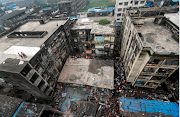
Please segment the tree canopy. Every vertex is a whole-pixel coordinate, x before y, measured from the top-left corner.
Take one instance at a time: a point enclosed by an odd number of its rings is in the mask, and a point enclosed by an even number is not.
[[[106,19],[103,19],[99,21],[99,24],[103,25],[111,23],[110,22],[110,21]]]

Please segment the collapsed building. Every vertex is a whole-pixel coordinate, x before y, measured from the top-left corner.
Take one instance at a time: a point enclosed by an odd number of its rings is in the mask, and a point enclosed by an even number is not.
[[[25,102],[21,99],[7,96],[3,95],[0,95],[0,116],[3,117],[18,117],[27,116],[36,117],[34,116],[43,117],[48,117],[52,116],[56,117],[60,117],[64,114],[63,113],[55,109],[48,105],[38,104],[33,103]]]
[[[121,41],[121,53],[120,55],[123,60],[125,72],[125,74],[127,82],[128,82],[134,86],[150,88],[154,88],[155,89],[168,79],[179,67],[179,45],[178,41],[179,35],[179,28],[173,23],[165,17],[164,16],[159,14],[159,15],[151,17],[152,16],[146,17],[139,17],[137,14],[139,13],[131,13],[130,11],[126,11],[124,23],[123,21],[123,35]]]
[[[114,25],[114,21],[113,17],[86,17],[82,18],[80,17],[76,22],[72,28],[71,30],[71,34],[73,38],[75,49],[79,52],[83,53],[83,52],[87,55],[92,56],[103,57],[101,56],[113,58],[112,57],[113,55],[114,44],[115,36]],[[98,20],[103,20],[101,19],[106,19],[110,21],[110,24],[104,25],[99,24]]]
[[[86,0],[66,0],[68,1],[64,0],[62,1],[61,1],[57,3],[59,8],[60,13],[62,14],[66,13],[67,16],[73,16],[77,14],[84,6],[85,8],[86,2]]]
[[[0,77],[4,79],[7,82],[13,84],[14,88],[19,90],[23,90],[37,97],[49,98],[53,95],[54,89],[56,85],[59,74],[69,54],[72,50],[70,46],[71,42],[70,37],[71,39],[70,30],[71,22],[69,18],[59,19],[52,18],[52,19],[27,20],[20,24],[1,34],[0,37],[1,44],[0,53],[1,58],[0,59]],[[27,56],[20,55],[22,51]]]

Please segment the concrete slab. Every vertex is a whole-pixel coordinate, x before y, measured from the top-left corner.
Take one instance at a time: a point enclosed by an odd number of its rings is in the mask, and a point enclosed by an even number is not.
[[[169,18],[169,20],[178,26],[179,26],[179,12],[177,13],[169,13],[165,14],[165,17]]]
[[[103,60],[87,59],[81,58],[75,59],[69,58],[66,62],[61,73],[59,77],[58,82],[67,83],[72,83],[82,85],[87,85],[104,88],[110,89],[114,89],[114,64],[112,60]]]
[[[114,23],[114,19],[113,17],[109,17],[105,16],[107,17],[91,17],[79,18],[73,27],[72,30],[76,30],[87,29],[91,29],[91,34],[97,34],[104,35],[102,34],[111,35],[115,35],[114,28],[113,29]],[[96,21],[103,20],[101,19],[106,19],[110,21],[111,21],[110,24],[105,25],[101,25]]]
[[[145,21],[144,25],[140,26],[136,26],[137,31],[142,34],[143,37],[142,38],[143,45],[146,47],[151,47],[156,54],[164,55],[168,55],[172,53],[175,53],[175,55],[179,55],[179,44],[173,39],[172,35],[173,35],[171,31],[167,27],[160,25],[154,23],[154,18],[146,18]]]
[[[38,50],[36,49],[36,50],[32,52],[29,51],[26,53],[24,52],[25,50],[25,48],[31,48],[31,50],[35,48],[38,48],[56,31],[61,25],[64,25],[67,20],[50,20],[48,23],[44,24],[40,24],[39,21],[30,21],[19,27],[13,31],[6,35],[0,38],[0,63],[1,63],[8,58],[16,58],[20,59],[22,58],[17,55],[17,50],[18,51],[23,52],[27,55],[27,58],[22,60],[24,60],[29,61],[34,55],[35,54],[36,54]],[[19,32],[22,31],[46,31],[48,32],[44,37],[40,38],[8,38],[7,36],[13,32]],[[14,51],[13,53],[8,51]],[[57,25],[58,23],[58,27]],[[16,53],[14,53],[15,51]],[[30,54],[28,53],[30,52]],[[17,48],[14,48],[15,47]]]

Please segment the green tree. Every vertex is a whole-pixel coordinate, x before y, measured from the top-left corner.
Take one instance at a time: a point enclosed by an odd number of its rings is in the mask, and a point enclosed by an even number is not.
[[[49,5],[42,3],[44,4],[40,4],[40,7],[43,8],[49,7]]]
[[[99,21],[99,24],[103,25],[111,23],[110,22],[110,21],[106,19],[103,19]]]

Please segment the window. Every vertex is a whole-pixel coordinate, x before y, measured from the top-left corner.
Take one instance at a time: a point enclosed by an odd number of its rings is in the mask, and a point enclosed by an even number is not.
[[[122,20],[123,22],[123,17]]]
[[[131,32],[130,30],[129,37],[131,36]]]
[[[42,79],[41,81],[37,87],[40,89],[42,88],[45,83]]]
[[[150,76],[144,75],[143,76],[139,76],[138,79],[146,79],[146,80],[150,78]]]
[[[124,16],[124,13],[122,13],[122,16]]]
[[[167,77],[155,76],[154,76],[150,79],[153,80],[163,80]]]
[[[148,63],[147,64],[149,67],[150,65],[154,66],[159,64],[161,60],[159,59],[150,59]]]
[[[135,1],[135,5],[138,5],[138,2],[140,1]]]
[[[173,69],[171,69],[159,68],[160,69],[156,72],[159,74],[167,74],[167,75],[173,72]]]
[[[133,2],[134,1],[131,1],[131,5]]]
[[[117,15],[117,16],[121,16],[121,13],[120,13],[118,14]]]
[[[121,20],[119,19],[118,19],[116,20]]]
[[[48,90],[50,88],[48,87],[50,86],[47,86],[44,91],[45,94]]]
[[[144,4],[145,1],[142,1],[139,3]]]
[[[33,84],[37,79],[39,76],[37,73],[35,73],[30,80]]]
[[[158,68],[145,67],[142,72],[145,73],[145,72],[148,73],[154,73],[157,69]]]
[[[23,70],[22,72],[21,70],[21,74],[24,76],[26,76],[28,73],[32,68],[27,64]]]
[[[167,60],[162,64],[165,65],[179,65],[179,61],[177,60]]]
[[[124,2],[124,6],[127,6],[128,4],[128,2]]]
[[[125,12],[125,8],[124,7],[123,12]]]
[[[122,2],[118,4],[120,5],[124,4],[122,3]]]
[[[136,48],[134,52],[136,57],[137,53],[138,55],[139,49],[136,45]]]
[[[122,8],[119,8],[118,11],[122,11]]]

